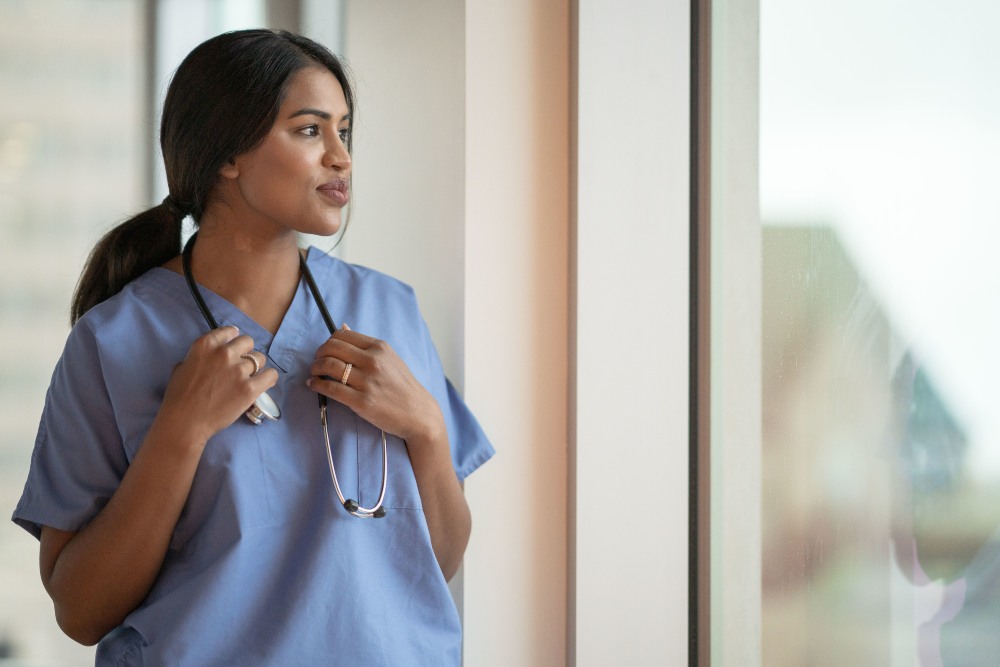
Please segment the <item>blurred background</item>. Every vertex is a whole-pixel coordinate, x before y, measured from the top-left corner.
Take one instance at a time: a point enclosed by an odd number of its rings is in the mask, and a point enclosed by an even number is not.
[[[997,156],[1000,152],[1000,90],[994,83],[1000,60],[1000,45],[994,37],[1000,8],[987,0],[906,3],[892,0],[760,0],[760,181],[763,282],[762,413],[762,664],[776,667],[811,665],[992,665],[1000,653],[1000,411],[996,408],[1000,329],[1000,269],[994,257],[1000,236]]]
[[[145,205],[149,196],[146,179],[149,144],[144,135],[152,130],[143,97],[146,60],[144,4],[128,0],[96,2],[4,0],[0,5],[0,141],[0,214],[5,240],[0,246],[0,340],[7,359],[0,369],[0,414],[7,425],[0,434],[0,504],[7,519],[20,495],[50,373],[68,332],[68,303],[87,250],[110,223]],[[0,657],[19,664],[72,665],[93,663],[93,650],[76,645],[59,631],[38,574],[38,542],[5,519],[0,527]]]

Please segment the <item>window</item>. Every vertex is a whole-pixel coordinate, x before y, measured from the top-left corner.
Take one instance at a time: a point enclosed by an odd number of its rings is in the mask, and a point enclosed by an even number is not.
[[[4,243],[0,244],[0,334],[6,358],[0,366],[0,414],[6,423],[0,438],[0,506],[10,513],[21,493],[49,378],[69,330],[69,302],[86,255],[101,234],[131,213],[149,206],[148,155],[158,124],[148,109],[159,106],[168,76],[189,48],[212,33],[263,23],[263,3],[223,1],[142,3],[134,0],[10,0],[0,4],[0,86],[6,92],[0,102],[0,218],[3,222]],[[0,607],[0,663],[5,658],[48,664],[85,664],[93,661],[94,649],[79,646],[64,636],[55,624],[51,603],[39,581],[37,543],[11,522],[0,522],[0,586],[5,604]],[[144,7],[157,4],[159,84],[153,86],[161,96],[155,102],[144,99],[150,43]],[[195,40],[178,55],[174,48],[181,34]]]
[[[143,64],[142,4],[128,0],[85,2],[78,0],[23,0],[0,3],[0,86],[5,92],[0,105],[0,217],[3,221],[4,241],[0,246],[0,323],[5,361],[0,366],[0,409],[6,426],[0,436],[0,504],[9,514],[20,495],[48,380],[68,331],[70,296],[86,254],[98,236],[116,220],[143,205]],[[37,543],[9,521],[0,522],[0,584],[5,602],[0,608],[0,656],[56,664],[76,664],[90,660],[94,650],[77,646],[56,628],[50,601],[39,583]]]
[[[759,314],[759,383],[743,399],[759,407],[759,473],[755,482],[736,491],[745,507],[760,507],[759,541],[749,562],[760,570],[759,622],[762,664],[770,666],[868,664],[891,665],[985,664],[1000,652],[999,611],[993,596],[1000,573],[1000,412],[992,405],[1000,362],[995,348],[1000,326],[994,303],[1000,271],[992,257],[1000,211],[993,181],[1000,138],[1000,102],[992,82],[1000,50],[988,29],[1000,16],[995,4],[976,0],[902,5],[881,0],[762,0],[760,7],[759,163],[759,177],[760,221],[724,217],[734,209],[725,200],[740,195],[732,180],[718,185],[722,225],[755,226],[760,292],[751,305]],[[723,428],[713,432],[713,472],[731,466],[739,435]],[[741,258],[723,253],[712,255],[725,279],[713,286],[713,301],[726,298],[726,280],[737,279]],[[721,538],[713,544],[713,561],[721,568],[746,554]],[[721,500],[712,521],[723,525],[736,521],[737,504]],[[737,613],[722,591],[713,600],[713,616]],[[718,394],[711,405],[722,423],[735,404]],[[720,153],[741,137],[712,126]],[[741,380],[724,364],[718,371],[721,393]],[[729,332],[713,343],[713,366],[726,358]],[[717,35],[715,67],[732,66]],[[734,83],[733,71],[714,70],[723,82]],[[756,433],[742,434],[756,453]],[[722,573],[713,580],[713,591],[726,583]],[[733,20],[721,6],[716,20]],[[752,265],[742,277],[758,280]]]

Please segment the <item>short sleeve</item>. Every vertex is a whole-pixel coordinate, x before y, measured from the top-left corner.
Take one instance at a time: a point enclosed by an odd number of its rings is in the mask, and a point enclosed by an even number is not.
[[[422,316],[418,316],[426,364],[429,371],[425,386],[431,391],[441,408],[449,435],[452,459],[458,478],[462,481],[494,455],[495,451],[474,415],[454,386],[446,377],[437,351],[430,336],[430,332]]]
[[[462,481],[493,456],[495,452],[478,422],[452,384],[445,378],[447,397],[447,409],[443,408],[451,442],[451,450],[453,461],[458,478]]]
[[[99,348],[94,333],[85,320],[80,320],[71,332],[62,356],[56,365],[46,397],[23,493],[12,517],[13,521],[38,538],[43,525],[67,531],[77,531],[89,522],[104,506],[118,487],[128,465],[101,363]]]

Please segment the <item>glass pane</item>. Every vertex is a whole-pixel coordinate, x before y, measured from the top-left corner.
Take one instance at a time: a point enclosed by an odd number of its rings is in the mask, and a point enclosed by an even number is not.
[[[68,331],[70,296],[86,254],[100,233],[141,204],[143,139],[142,98],[142,3],[131,0],[6,0],[0,4],[0,196],[3,241],[0,245],[0,344],[5,353],[0,368],[0,502],[6,516],[0,527],[0,664],[8,657],[18,664],[92,664],[94,649],[78,646],[63,635],[54,622],[52,606],[39,580],[37,542],[8,519],[21,493],[49,378]]]
[[[0,414],[6,426],[0,436],[0,507],[11,513],[22,491],[49,377],[68,333],[70,298],[87,253],[102,233],[130,214],[151,205],[145,199],[145,137],[157,130],[155,119],[147,117],[143,103],[146,45],[142,2],[138,0],[3,0],[0,4],[0,160],[0,218],[5,236],[0,246],[0,343],[6,355],[0,367]],[[0,523],[0,665],[9,657],[19,664],[72,665],[93,663],[94,649],[72,643],[56,626],[51,604],[39,580],[37,542],[8,520]],[[193,45],[218,32],[263,24],[264,0],[160,0],[156,19],[159,45],[156,89],[164,93],[170,73]],[[153,187],[157,200],[165,195],[161,166]]]
[[[996,157],[1000,152],[1000,89],[995,84],[1000,45],[995,36],[1000,6],[989,0],[957,0],[947,3],[904,3],[887,0],[762,0],[760,177],[763,264],[762,663],[771,667],[811,665],[986,665],[1000,661],[1000,411],[993,405],[999,368],[1000,312],[995,305],[1000,279],[1000,264],[990,256],[1000,239]]]

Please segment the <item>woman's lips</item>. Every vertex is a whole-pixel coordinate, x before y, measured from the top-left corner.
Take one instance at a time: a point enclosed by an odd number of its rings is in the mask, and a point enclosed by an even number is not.
[[[321,194],[330,199],[336,204],[340,206],[346,205],[350,199],[348,182],[344,179],[337,179],[320,185],[317,189]]]

